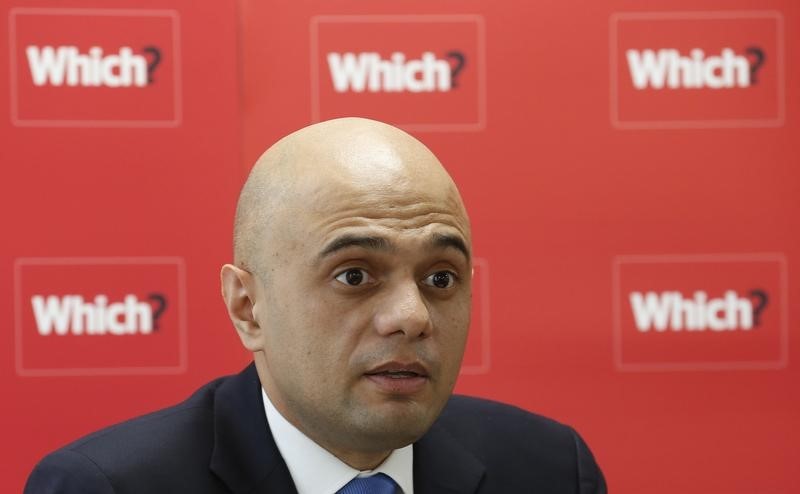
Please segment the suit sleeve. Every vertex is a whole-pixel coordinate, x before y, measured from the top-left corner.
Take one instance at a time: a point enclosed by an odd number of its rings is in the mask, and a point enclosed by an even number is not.
[[[98,466],[87,457],[79,453],[68,450],[60,450],[45,457],[34,469],[28,479],[23,494],[114,494],[114,490],[108,478]]]
[[[597,464],[588,446],[576,431],[572,430],[577,452],[577,466],[579,490],[579,494],[607,494],[607,488],[604,476],[601,470]]]

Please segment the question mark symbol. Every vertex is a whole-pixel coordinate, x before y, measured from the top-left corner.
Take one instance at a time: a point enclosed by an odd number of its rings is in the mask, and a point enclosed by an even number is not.
[[[765,290],[758,289],[754,289],[749,292],[750,297],[757,299],[757,301],[753,310],[753,320],[754,326],[760,326],[760,315],[768,303],[769,298]]]
[[[153,330],[159,330],[158,320],[165,310],[167,306],[167,301],[165,297],[161,294],[157,293],[152,293],[148,295],[148,299],[154,301],[156,305],[156,307],[153,313]]]
[[[745,49],[746,54],[751,55],[750,79],[752,84],[757,84],[757,72],[765,62],[766,58],[764,51],[760,48],[755,46],[750,46]]]
[[[446,57],[454,61],[454,64],[451,64],[451,77],[452,87],[454,88],[458,87],[458,82],[457,78],[466,63],[466,58],[464,54],[458,51],[453,50],[446,53]]]
[[[148,84],[151,84],[153,81],[153,73],[161,61],[161,53],[159,48],[154,46],[148,46],[143,49],[144,53],[148,53],[153,56],[148,65]]]

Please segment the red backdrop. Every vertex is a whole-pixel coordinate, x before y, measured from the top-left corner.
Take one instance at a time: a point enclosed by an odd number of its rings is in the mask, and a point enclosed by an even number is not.
[[[421,2],[141,1],[115,9],[101,3],[3,1],[7,35],[0,37],[0,97],[1,160],[0,206],[5,234],[0,245],[0,327],[2,331],[0,382],[9,392],[2,406],[7,445],[0,467],[5,492],[18,492],[40,456],[91,430],[177,401],[214,376],[238,371],[250,359],[239,344],[219,298],[218,268],[229,260],[232,219],[237,193],[249,166],[274,140],[313,121],[353,114],[386,120],[410,131],[434,150],[459,184],[473,221],[476,272],[473,323],[458,391],[510,402],[574,425],[592,446],[614,493],[788,493],[800,490],[793,468],[800,460],[800,373],[796,364],[799,289],[791,274],[800,256],[800,174],[798,64],[800,6],[791,0],[758,2]]]

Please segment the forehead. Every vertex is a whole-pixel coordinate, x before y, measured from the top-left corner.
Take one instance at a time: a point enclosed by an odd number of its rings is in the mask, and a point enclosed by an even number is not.
[[[459,238],[468,248],[470,241],[469,224],[455,189],[444,184],[440,187],[413,187],[400,183],[395,187],[382,187],[376,184],[345,182],[317,191],[304,222],[307,235],[318,247],[344,235],[384,238],[394,247],[413,246],[423,243],[430,243],[443,235]]]
[[[417,181],[411,177],[389,180],[379,176],[359,176],[344,173],[322,180],[306,180],[298,194],[293,197],[294,207],[287,207],[281,221],[288,243],[287,248],[304,249],[309,257],[316,257],[332,242],[345,237],[374,238],[384,239],[393,251],[410,249],[417,250],[435,245],[437,236],[456,238],[469,250],[471,241],[468,221],[456,189],[448,177]]]

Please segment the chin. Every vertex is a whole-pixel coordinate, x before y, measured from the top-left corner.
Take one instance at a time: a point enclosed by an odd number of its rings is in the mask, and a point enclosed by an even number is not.
[[[415,414],[407,413],[394,414],[390,413],[377,417],[372,417],[368,424],[363,424],[359,431],[365,442],[375,449],[382,451],[404,447],[416,441],[426,433],[437,416],[428,412]]]
[[[428,427],[422,428],[418,423],[414,425],[414,429],[404,428],[397,424],[391,424],[386,428],[380,431],[376,431],[366,434],[364,438],[364,443],[368,445],[367,449],[378,451],[385,451],[397,449],[407,446],[415,442],[427,432]]]

